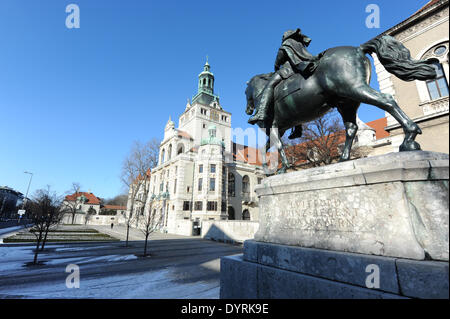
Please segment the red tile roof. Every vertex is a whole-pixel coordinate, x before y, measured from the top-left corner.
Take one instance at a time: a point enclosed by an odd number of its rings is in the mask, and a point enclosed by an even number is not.
[[[390,135],[386,130],[385,132],[385,128],[387,125],[387,118],[385,117],[366,123],[366,124],[376,130],[376,140],[387,137]]]
[[[238,144],[233,142],[233,158],[237,161],[244,162],[249,164],[262,166],[261,155],[259,149]]]
[[[83,195],[85,196],[87,200],[86,204],[96,205],[100,204],[100,199],[97,197],[92,193],[83,192],[79,192],[71,195],[67,195],[65,198],[66,201],[76,201],[77,198]]]
[[[188,133],[184,131],[180,130],[178,130],[178,136],[184,138],[188,139],[193,140],[192,136]]]
[[[430,0],[430,1],[417,11],[411,16],[413,16],[423,11],[432,6],[440,1],[441,0]]]

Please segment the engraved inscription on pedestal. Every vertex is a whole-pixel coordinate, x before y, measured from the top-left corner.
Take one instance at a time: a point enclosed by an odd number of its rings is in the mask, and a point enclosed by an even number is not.
[[[321,175],[314,171],[297,172],[290,178],[270,177],[257,191],[260,195],[260,227],[255,237],[257,241],[377,255],[418,259],[424,259],[426,254],[437,260],[448,260],[448,162],[440,161],[429,162],[425,161],[405,162],[403,167],[391,167],[378,164],[383,158],[374,158],[355,163],[354,167],[348,164],[337,164]],[[353,185],[349,185],[346,172],[356,181]],[[358,173],[358,163],[363,163],[366,167]],[[343,181],[343,186],[337,186],[336,180]],[[315,184],[309,191],[307,185],[312,185],[312,178]],[[374,161],[374,166],[370,167],[370,161]],[[424,175],[424,169],[430,172]],[[398,182],[392,176],[398,176]],[[297,175],[300,182],[295,182]],[[359,181],[366,180],[365,184]]]

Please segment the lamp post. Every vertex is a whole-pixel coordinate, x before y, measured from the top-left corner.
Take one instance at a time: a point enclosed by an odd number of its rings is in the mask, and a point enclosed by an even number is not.
[[[33,175],[33,173],[26,171],[23,173],[31,175],[30,176],[30,177],[26,193],[24,200],[22,204],[22,211],[19,217],[18,222],[19,224],[20,222],[20,220],[25,212],[24,211],[25,205],[28,198],[28,194],[32,179]]]
[[[167,228],[166,221],[168,218],[168,210],[166,206],[166,201],[170,199],[170,195],[167,188],[166,189],[166,193],[165,191],[162,195],[163,201],[163,227],[166,232],[165,226]],[[166,215],[167,213],[167,217]]]

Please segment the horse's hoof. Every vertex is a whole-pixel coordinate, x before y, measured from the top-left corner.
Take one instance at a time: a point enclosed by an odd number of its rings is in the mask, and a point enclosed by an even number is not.
[[[406,142],[403,142],[400,146],[399,150],[400,152],[411,151],[420,151],[421,149],[420,144],[415,141],[410,141]]]

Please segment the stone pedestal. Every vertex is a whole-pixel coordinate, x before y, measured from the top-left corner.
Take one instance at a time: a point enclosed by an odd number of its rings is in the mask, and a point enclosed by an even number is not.
[[[254,241],[246,242],[244,256],[223,258],[221,272],[222,279],[221,296],[225,298],[239,298],[239,293],[244,298],[334,298],[409,297],[438,298],[448,296],[449,221],[448,198],[449,159],[447,154],[420,151],[396,153],[361,159],[266,178],[256,189],[259,198],[260,216],[260,226]],[[369,275],[365,267],[372,264],[379,266],[383,282],[378,289],[369,289],[360,281]],[[243,280],[233,281],[229,279],[247,274],[252,279],[256,273],[255,281],[246,288]],[[436,285],[445,277],[447,288]],[[291,286],[293,281],[303,289]],[[425,284],[418,288],[425,279],[430,285]],[[408,282],[413,283],[413,288],[408,289]],[[420,293],[406,292],[417,289]],[[299,292],[306,289],[309,293]]]

